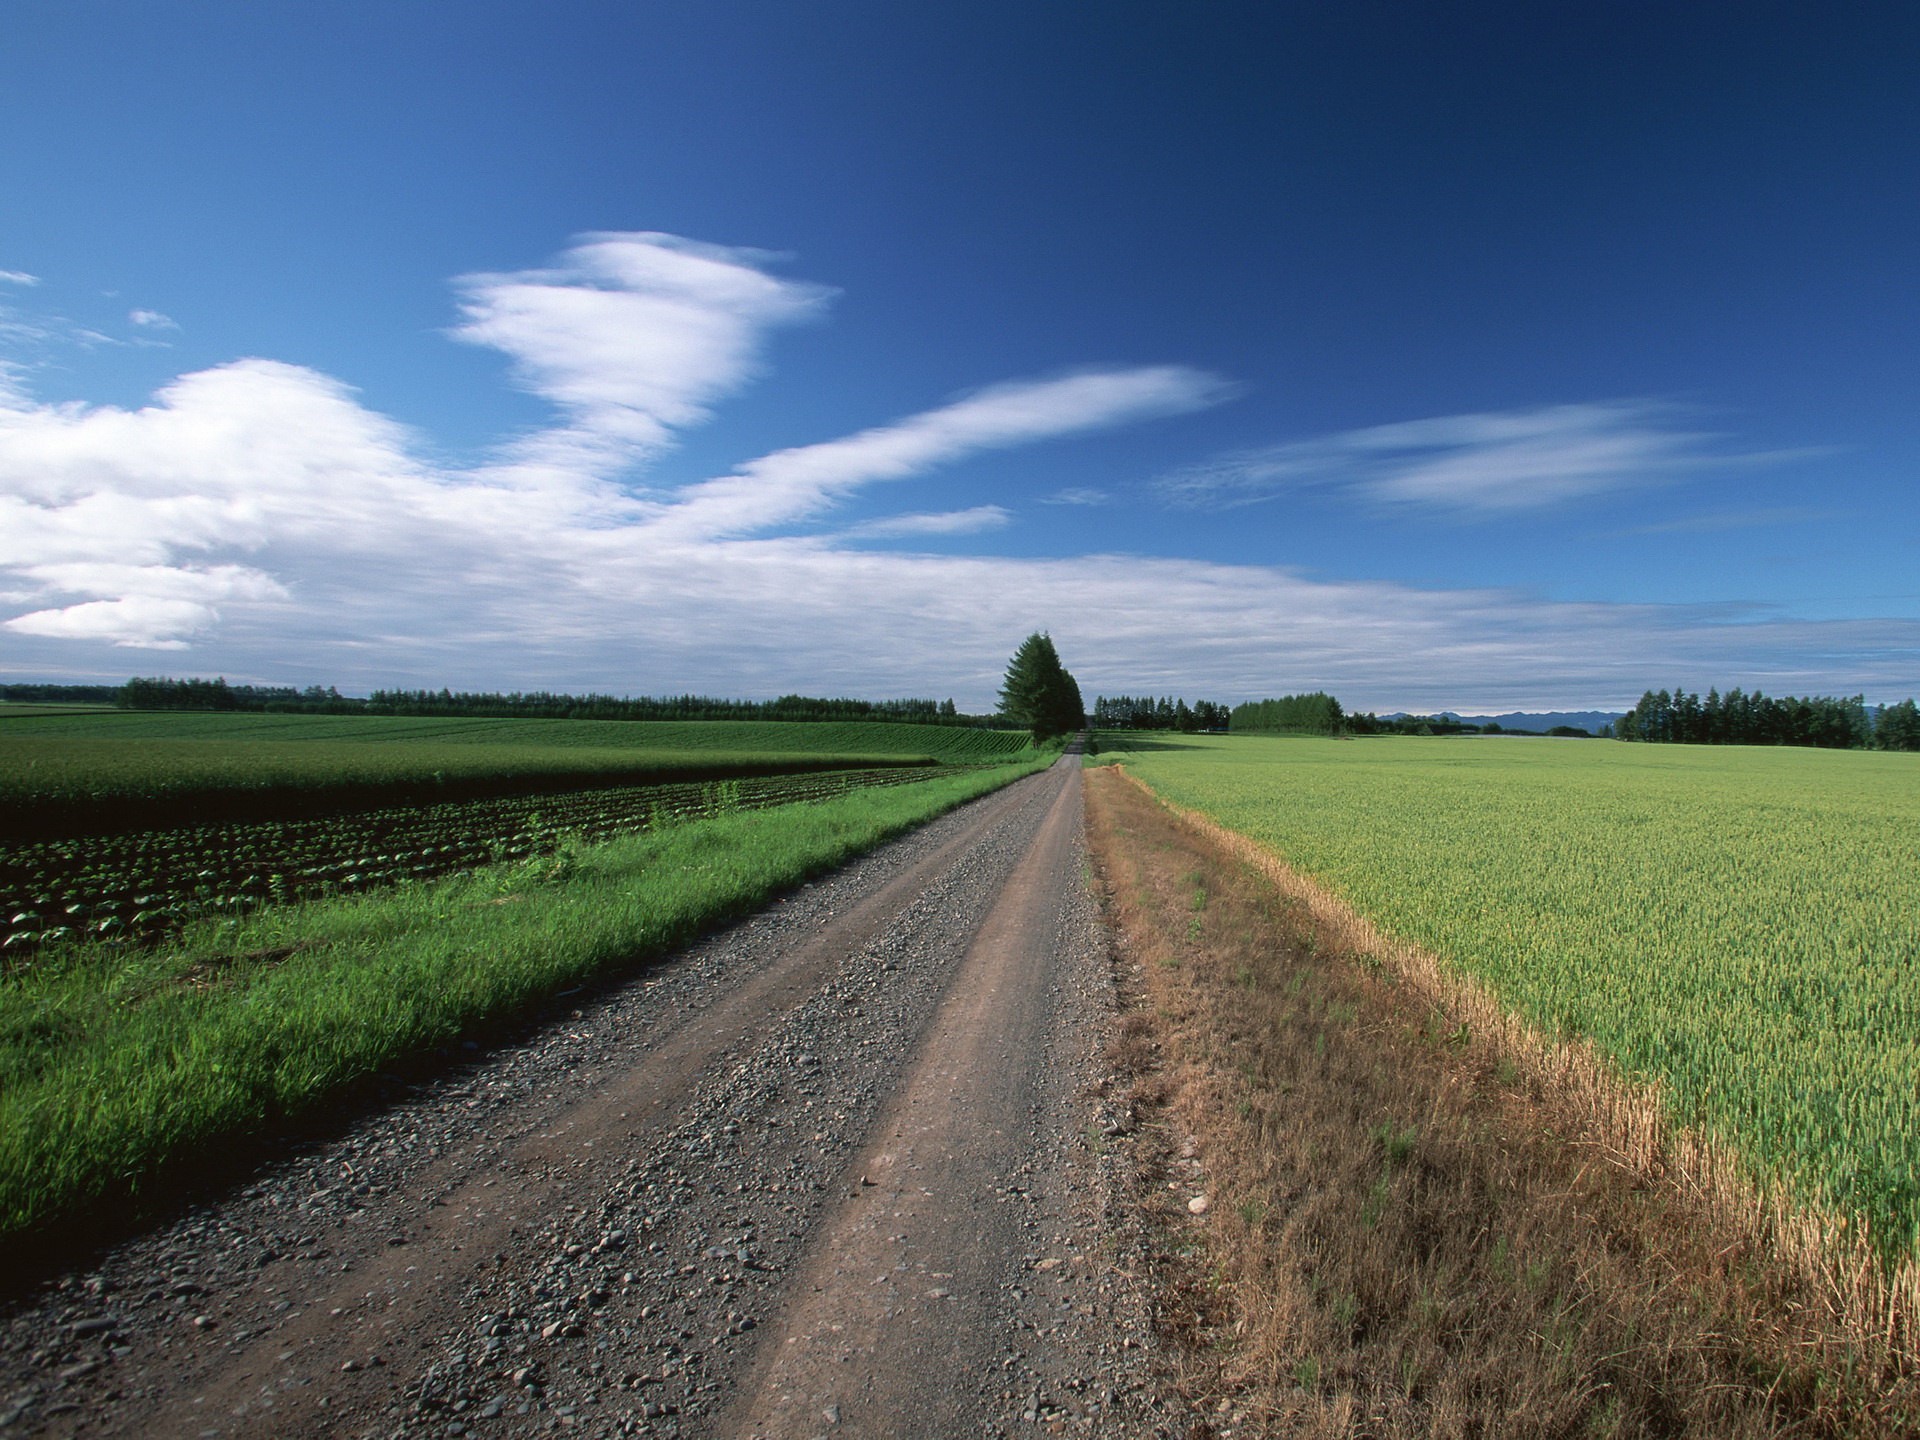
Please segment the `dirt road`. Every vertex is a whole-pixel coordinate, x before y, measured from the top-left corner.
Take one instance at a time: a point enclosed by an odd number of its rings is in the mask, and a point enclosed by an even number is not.
[[[325,1142],[305,1145],[242,1188],[12,1303],[0,1324],[0,1435],[252,1436],[583,1433],[742,1436],[998,1434],[1036,1423],[1072,1433],[1152,1434],[1145,1303],[1100,1134],[1113,1118],[1101,1096],[1112,996],[1106,946],[1083,877],[1079,761],[1071,755],[1052,770],[985,798],[570,1012],[516,1044],[482,1054]]]

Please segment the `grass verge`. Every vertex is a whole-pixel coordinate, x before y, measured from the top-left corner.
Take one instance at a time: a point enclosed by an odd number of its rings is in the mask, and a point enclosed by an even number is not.
[[[1026,762],[749,814],[723,816],[370,896],[262,911],[237,922],[198,925],[177,946],[141,955],[95,947],[0,987],[0,1273],[43,1233],[66,1228],[109,1205],[137,1204],[183,1166],[241,1137],[258,1136],[306,1114],[383,1069],[513,1016],[562,988],[617,975],[933,817],[1045,766],[1050,754]]]
[[[1862,1348],[1799,1274],[1726,1224],[1706,1199],[1626,1163],[1587,1109],[1378,963],[1320,910],[1114,770],[1087,775],[1089,838],[1122,948],[1121,980],[1133,999],[1112,1058],[1133,1071],[1143,1198],[1161,1223],[1160,1315],[1203,1419],[1195,1435],[1226,1429],[1308,1436],[1907,1435],[1920,1428],[1920,1386],[1893,1354]]]

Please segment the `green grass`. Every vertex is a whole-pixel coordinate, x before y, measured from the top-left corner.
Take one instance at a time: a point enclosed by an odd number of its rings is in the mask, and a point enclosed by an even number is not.
[[[296,818],[319,810],[420,803],[601,785],[718,779],[835,768],[1006,762],[1028,747],[1024,733],[888,723],[648,722],[454,719],[238,714],[92,712],[49,718],[22,718],[0,726],[0,835],[18,839],[190,822]]]
[[[568,986],[622,973],[921,822],[1049,763],[1037,753],[1015,764],[947,774],[919,783],[745,815],[723,816],[362,898],[267,909],[235,922],[203,922],[175,946],[140,954],[94,946],[0,987],[0,1238],[12,1242],[91,1207],[140,1195],[173,1169],[237,1137],[265,1132],[398,1061],[448,1044]]]
[[[1780,1176],[1804,1201],[1865,1220],[1889,1259],[1920,1251],[1920,809],[1920,757],[1869,752],[1640,746],[1569,741],[1383,738],[1347,741],[1253,737],[1184,737],[1119,757],[1157,792],[1266,845],[1386,928],[1479,979],[1546,1032],[1590,1037],[1629,1074],[1659,1084],[1675,1117],[1727,1140],[1763,1176]],[[1127,737],[1102,735],[1103,759],[1124,748]]]
[[[642,721],[181,712],[74,711],[13,720],[0,732],[9,737],[34,736],[115,740],[177,740],[327,742],[355,744],[396,742],[577,748],[768,753],[894,755],[983,758],[1019,751],[1028,743],[1025,732],[892,722]]]

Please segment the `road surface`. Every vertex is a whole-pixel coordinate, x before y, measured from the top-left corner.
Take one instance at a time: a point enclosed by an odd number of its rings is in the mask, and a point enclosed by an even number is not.
[[[13,1300],[0,1318],[0,1435],[190,1436],[425,1435],[982,1436],[1042,1427],[1077,1435],[1155,1432],[1145,1285],[1119,1213],[1121,1180],[1099,1137],[1113,1122],[1103,1058],[1113,1014],[1108,948],[1084,880],[1079,759],[1071,754],[1053,768],[964,808],[604,994],[578,998],[518,1043],[478,1052],[331,1138],[303,1144],[240,1188]]]

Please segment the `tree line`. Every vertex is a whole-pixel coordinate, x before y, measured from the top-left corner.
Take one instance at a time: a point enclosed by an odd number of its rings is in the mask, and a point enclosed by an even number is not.
[[[1196,701],[1190,706],[1184,698],[1140,696],[1097,696],[1092,714],[1092,724],[1099,729],[1164,730],[1192,733],[1226,730],[1229,725],[1230,712],[1228,706],[1205,700]]]
[[[1349,729],[1348,718],[1337,699],[1323,691],[1244,703],[1231,709],[1229,729],[1235,733],[1269,733],[1335,735],[1347,733]]]
[[[561,719],[660,720],[881,721],[996,727],[1006,723],[999,717],[959,713],[954,700],[910,699],[871,701],[790,695],[767,701],[726,700],[694,695],[650,697],[579,696],[556,692],[454,692],[448,689],[382,689],[363,697],[345,696],[332,686],[284,687],[231,684],[224,679],[137,677],[117,686],[0,685],[0,698],[17,702],[109,704],[124,709]]]
[[[1912,698],[1876,709],[1867,706],[1863,697],[1772,697],[1735,688],[1723,696],[1713,687],[1704,698],[1683,689],[1650,691],[1613,727],[1616,739],[1662,743],[1804,746],[1824,748],[1870,748],[1906,751],[1920,750],[1920,714]]]

